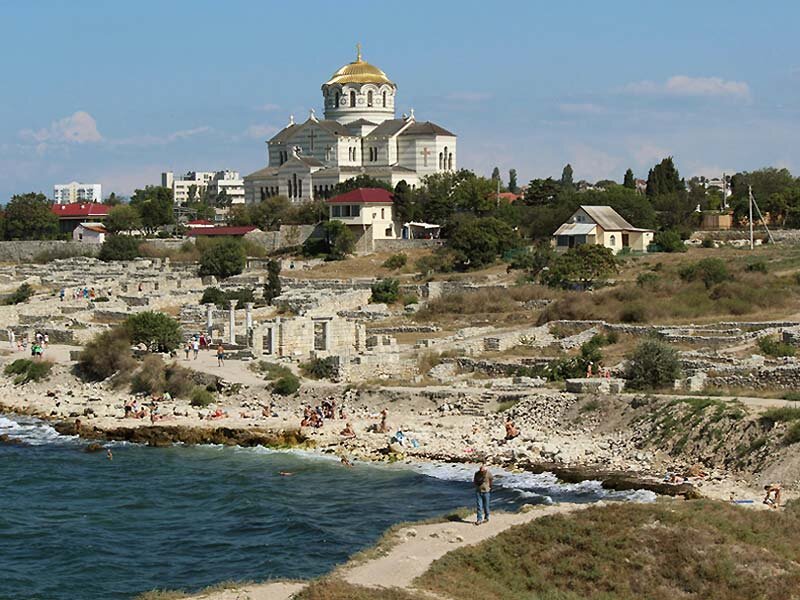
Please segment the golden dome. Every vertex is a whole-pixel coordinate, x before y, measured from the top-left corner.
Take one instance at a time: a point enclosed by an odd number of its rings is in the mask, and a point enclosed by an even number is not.
[[[360,47],[360,43],[357,47],[357,56],[356,60],[340,68],[324,85],[355,83],[366,83],[394,85],[393,83],[381,69],[367,62],[362,60]]]

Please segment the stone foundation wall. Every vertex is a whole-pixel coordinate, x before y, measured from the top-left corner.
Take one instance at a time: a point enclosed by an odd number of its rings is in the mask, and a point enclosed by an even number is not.
[[[709,377],[706,382],[707,387],[724,387],[763,389],[800,390],[800,365],[786,365],[772,368],[761,369],[748,374],[743,374]]]
[[[444,240],[438,239],[396,239],[392,240],[388,239],[380,239],[374,241],[374,252],[401,252],[412,249],[429,248],[436,248],[444,245]]]
[[[32,262],[34,258],[41,254],[50,252],[62,254],[66,256],[96,256],[100,249],[101,244],[88,244],[79,242],[51,240],[28,240],[24,241],[0,241],[0,262],[19,263]]]

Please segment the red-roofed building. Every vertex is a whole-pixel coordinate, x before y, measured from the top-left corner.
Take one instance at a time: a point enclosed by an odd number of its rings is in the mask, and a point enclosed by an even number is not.
[[[241,237],[253,231],[258,231],[258,228],[254,226],[231,226],[211,227],[201,226],[190,228],[186,233],[186,237],[224,236]]]
[[[504,201],[509,203],[513,203],[523,198],[522,194],[518,194],[510,192],[501,192],[498,196],[499,200]]]
[[[107,205],[96,203],[72,203],[68,204],[55,204],[51,206],[51,212],[57,216],[59,220],[59,228],[62,233],[72,233],[79,224],[83,222],[102,222],[107,218],[111,207]]]
[[[364,238],[365,249],[371,249],[373,241],[383,239],[396,239],[400,238],[401,223],[395,223],[393,209],[393,193],[381,188],[359,188],[331,198],[325,201],[329,206],[329,216],[331,220],[340,220],[353,230],[357,238]]]
[[[216,225],[212,221],[204,219],[197,219],[195,220],[191,220],[186,223],[187,228],[191,229],[196,228],[210,227],[214,227]]]

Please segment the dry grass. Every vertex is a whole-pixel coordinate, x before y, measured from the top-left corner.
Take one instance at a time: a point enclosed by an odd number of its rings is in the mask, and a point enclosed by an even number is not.
[[[311,583],[309,586],[294,596],[294,600],[423,600],[424,597],[418,594],[395,588],[369,588],[350,584],[335,578],[328,578]]]
[[[800,586],[800,539],[794,533],[800,525],[800,512],[791,509],[780,513],[749,510],[719,502],[695,501],[638,505],[622,504],[591,508],[571,514],[546,517],[508,530],[479,545],[456,550],[437,560],[417,584],[430,591],[461,600],[500,598],[507,600],[558,599],[620,600],[692,598],[714,598],[718,600],[780,599],[793,598]]]
[[[429,302],[412,317],[415,322],[424,323],[474,325],[487,323],[492,325],[534,323],[541,311],[526,306],[527,302],[560,296],[560,292],[550,290],[537,285],[525,285],[505,288],[488,288],[445,295]]]
[[[307,270],[284,271],[284,275],[298,279],[342,279],[384,277],[393,277],[402,279],[417,272],[414,266],[415,261],[424,256],[431,255],[431,249],[409,249],[403,251],[408,257],[406,265],[400,269],[388,269],[382,265],[387,259],[399,252],[383,252],[360,256],[351,257],[343,261],[332,261],[324,263]]]

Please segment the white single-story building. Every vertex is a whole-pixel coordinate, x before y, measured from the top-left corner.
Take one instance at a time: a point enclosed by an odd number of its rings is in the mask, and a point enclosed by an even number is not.
[[[653,242],[654,230],[634,227],[612,208],[608,206],[596,206],[582,205],[578,209],[566,223],[562,224],[554,234],[552,243],[557,251],[561,252],[581,244],[593,244],[602,245],[610,249],[616,254],[620,251],[627,248],[637,252],[646,252],[648,247]]]
[[[393,194],[387,190],[380,188],[359,188],[331,198],[326,201],[329,207],[329,219],[341,221],[353,230],[357,238],[364,236],[371,240],[396,239],[400,238],[400,226],[394,220]]]
[[[74,241],[85,243],[98,244],[102,244],[105,240],[107,233],[108,233],[102,223],[96,222],[82,222],[73,231],[72,236]]]

